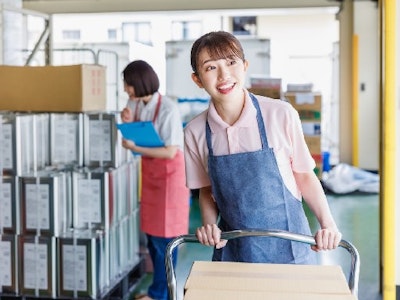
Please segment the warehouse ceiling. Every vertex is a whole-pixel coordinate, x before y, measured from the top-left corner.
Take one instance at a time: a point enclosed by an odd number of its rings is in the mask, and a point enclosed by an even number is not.
[[[23,8],[49,14],[78,13],[96,13],[119,12],[134,12],[157,11],[171,11],[194,10],[209,10],[232,9],[253,9],[286,8],[330,7],[339,5],[341,1],[329,0],[239,0],[203,0],[199,1],[177,0],[23,0]]]

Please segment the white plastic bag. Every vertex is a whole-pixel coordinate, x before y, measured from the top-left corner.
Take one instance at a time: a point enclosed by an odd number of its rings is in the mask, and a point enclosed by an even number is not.
[[[323,178],[322,182],[324,186],[333,192],[338,194],[342,194],[349,193],[357,191],[371,193],[379,193],[379,175],[351,166],[347,164],[342,163],[337,165],[328,172]]]

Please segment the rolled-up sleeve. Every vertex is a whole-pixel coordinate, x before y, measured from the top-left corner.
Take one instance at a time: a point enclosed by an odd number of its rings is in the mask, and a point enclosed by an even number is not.
[[[200,116],[188,123],[184,130],[184,154],[185,160],[186,180],[186,184],[189,189],[196,189],[207,186],[210,186],[210,180],[208,175],[207,164],[207,158],[205,146],[206,145],[205,138],[205,118]]]

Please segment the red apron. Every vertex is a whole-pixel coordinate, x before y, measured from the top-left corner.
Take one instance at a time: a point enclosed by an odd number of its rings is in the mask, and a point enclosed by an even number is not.
[[[173,159],[165,159],[142,157],[142,191],[140,209],[141,230],[148,234],[160,237],[174,237],[188,233],[189,221],[189,190],[185,185],[185,174],[183,152],[179,150]]]
[[[141,176],[142,174],[141,185],[140,222],[142,231],[150,235],[169,238],[188,233],[189,223],[189,197],[190,193],[185,184],[185,167],[183,153],[182,151],[178,151],[173,159],[166,159],[146,157],[141,157]],[[161,94],[158,101],[154,117],[153,118],[153,124],[157,117],[161,102]],[[137,113],[137,109],[135,112],[135,120]]]

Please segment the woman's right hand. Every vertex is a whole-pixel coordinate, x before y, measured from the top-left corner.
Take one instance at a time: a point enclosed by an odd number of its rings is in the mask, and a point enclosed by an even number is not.
[[[227,242],[227,240],[221,240],[221,231],[217,225],[215,224],[208,224],[204,226],[202,226],[197,228],[196,233],[196,235],[200,243],[204,245],[211,246],[215,246],[217,250],[225,246]]]
[[[134,120],[134,118],[133,113],[131,109],[127,107],[125,107],[121,112],[121,117],[122,121],[126,123],[131,122],[135,121]]]

